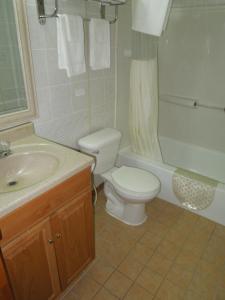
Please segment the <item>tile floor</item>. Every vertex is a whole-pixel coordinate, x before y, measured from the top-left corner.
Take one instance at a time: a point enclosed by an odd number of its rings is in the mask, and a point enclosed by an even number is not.
[[[105,205],[105,198],[101,190],[95,212],[96,246],[96,259],[81,277],[79,281],[73,286],[71,291],[62,299],[67,300],[114,300],[118,299],[133,300],[168,300],[175,300],[179,299],[192,300],[225,300],[225,227],[158,199],[153,200],[147,207],[149,218],[146,223],[138,227],[130,227],[118,221],[107,214],[104,209]]]

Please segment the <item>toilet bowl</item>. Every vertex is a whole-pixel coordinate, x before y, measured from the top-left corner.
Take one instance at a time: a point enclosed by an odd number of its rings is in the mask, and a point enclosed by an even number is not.
[[[112,216],[129,225],[139,225],[145,222],[147,218],[145,204],[153,199],[160,192],[160,182],[158,178],[151,173],[141,169],[128,167],[129,166],[122,166],[119,168],[115,168],[115,164],[121,138],[121,134],[117,129],[106,128],[83,138],[78,141],[81,151],[96,156],[96,166],[94,172],[94,174],[101,176],[104,181],[104,191],[107,199],[106,206],[106,211]]]
[[[150,201],[159,193],[160,189],[160,183],[157,177],[150,173],[141,169],[124,166],[118,168],[114,168],[101,176],[105,180],[104,187],[104,191],[107,199],[106,206],[106,211],[112,216],[118,219],[127,224],[135,226],[143,224],[147,218],[145,204]]]

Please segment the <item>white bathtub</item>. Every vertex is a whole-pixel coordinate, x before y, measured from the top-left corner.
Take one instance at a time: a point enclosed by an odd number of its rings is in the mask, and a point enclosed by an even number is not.
[[[187,169],[215,179],[220,181],[216,190],[215,198],[212,204],[206,209],[199,211],[194,211],[195,213],[210,219],[221,224],[225,225],[225,184],[221,182],[225,182],[225,155],[221,153],[207,150],[203,148],[183,144],[183,143],[165,138],[160,138],[163,154],[167,163],[161,163],[152,161],[142,156],[135,154],[128,148],[121,150],[118,157],[118,165],[124,165],[142,168],[155,174],[161,180],[161,191],[158,197],[179,206],[180,204],[173,192],[172,187],[172,178],[173,174],[176,169],[173,165]]]

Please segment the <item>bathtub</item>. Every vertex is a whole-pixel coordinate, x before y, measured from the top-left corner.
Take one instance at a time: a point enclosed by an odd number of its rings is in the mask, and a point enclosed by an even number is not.
[[[163,163],[152,161],[149,159],[133,153],[129,147],[120,150],[117,162],[118,166],[124,165],[141,168],[149,171],[156,175],[161,180],[161,190],[158,197],[178,206],[181,206],[172,189],[172,180],[173,174],[177,166],[203,175],[215,179],[219,182],[216,190],[214,202],[206,209],[192,212],[205,217],[225,226],[225,154],[218,152],[209,150],[193,145],[187,144],[167,138],[161,137],[160,142],[164,161]]]

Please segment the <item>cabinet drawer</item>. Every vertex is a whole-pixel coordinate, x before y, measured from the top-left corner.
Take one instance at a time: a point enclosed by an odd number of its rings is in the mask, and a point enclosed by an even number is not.
[[[86,169],[73,176],[55,187],[46,192],[5,216],[0,219],[0,227],[2,238],[1,242],[1,246],[6,244],[12,239],[26,230],[31,226],[45,218],[67,203],[73,199],[81,193],[85,191],[91,191],[91,173],[90,168],[86,168]]]

